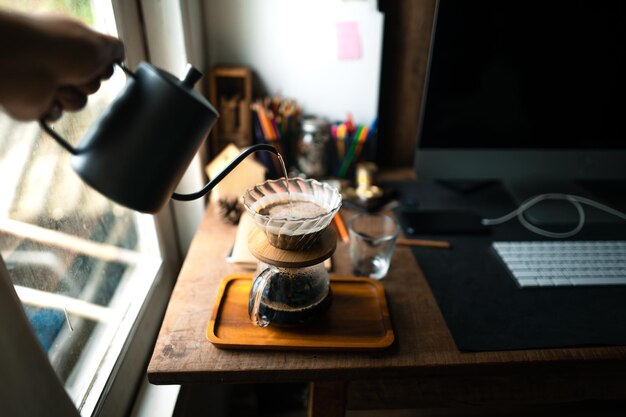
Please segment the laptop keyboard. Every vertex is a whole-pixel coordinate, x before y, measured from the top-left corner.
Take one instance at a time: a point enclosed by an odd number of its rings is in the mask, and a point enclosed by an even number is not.
[[[492,243],[493,248],[503,261],[514,279],[520,287],[589,286],[626,285],[626,241],[527,241],[507,242],[501,241]]]

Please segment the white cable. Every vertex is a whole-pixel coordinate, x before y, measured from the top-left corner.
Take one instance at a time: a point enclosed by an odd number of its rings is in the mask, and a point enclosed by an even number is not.
[[[567,238],[575,235],[581,230],[585,222],[585,213],[581,203],[586,204],[606,212],[622,219],[626,221],[626,213],[621,212],[610,207],[590,199],[583,197],[574,195],[557,193],[551,193],[547,194],[541,194],[533,197],[525,201],[515,210],[501,217],[493,219],[482,219],[481,223],[486,226],[498,225],[506,222],[517,216],[521,224],[529,230],[542,236],[553,238]],[[524,212],[533,206],[545,200],[562,200],[569,201],[576,209],[579,215],[578,224],[571,230],[564,232],[553,232],[538,227],[529,222],[524,215]]]

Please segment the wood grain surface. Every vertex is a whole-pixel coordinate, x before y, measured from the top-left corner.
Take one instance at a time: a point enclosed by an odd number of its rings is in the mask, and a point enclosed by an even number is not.
[[[329,227],[325,229],[321,233],[314,245],[306,250],[293,251],[280,249],[275,247],[270,244],[265,233],[256,226],[251,232],[248,241],[249,249],[253,256],[266,263],[277,266],[295,268],[311,266],[318,264],[329,258],[335,250],[337,239],[337,234],[333,228]]]
[[[464,386],[467,394],[484,403],[507,397],[500,387],[515,388],[528,396],[527,401],[545,400],[552,395],[560,401],[570,398],[582,398],[603,392],[607,395],[626,397],[623,374],[626,370],[626,347],[603,347],[464,353],[457,349],[425,279],[409,248],[400,246],[394,252],[389,274],[383,281],[396,341],[391,347],[381,352],[329,352],[234,350],[219,349],[208,341],[205,334],[222,281],[226,275],[245,272],[240,266],[226,263],[225,259],[233,243],[236,227],[221,223],[212,211],[208,210],[192,244],[172,295],[148,369],[149,381],[156,384],[297,382],[328,380],[355,381],[353,387],[371,388],[379,380],[395,382],[392,386],[400,390],[379,390],[376,399],[385,404],[385,395],[397,398],[402,390],[418,389],[422,386],[435,387],[413,397],[422,400],[431,393],[434,401],[453,397],[452,392]],[[333,259],[334,276],[350,276],[351,272],[347,245],[339,241]],[[343,214],[346,221],[354,214],[344,210]],[[348,401],[355,398],[349,384]]]
[[[207,330],[207,338],[215,345],[222,348],[241,349],[259,349],[306,350],[314,351],[327,350],[381,350],[390,346],[394,339],[383,287],[380,283],[368,278],[346,277],[336,277],[331,279],[332,302],[331,308],[321,317],[313,322],[301,326],[285,327],[270,326],[263,328],[254,325],[249,318],[248,311],[249,294],[252,283],[252,274],[235,274],[224,278]]]

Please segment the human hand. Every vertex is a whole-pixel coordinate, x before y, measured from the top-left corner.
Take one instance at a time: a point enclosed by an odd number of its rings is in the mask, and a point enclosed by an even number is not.
[[[11,39],[13,42],[3,42],[0,46],[0,60],[4,63],[0,67],[0,103],[8,114],[17,120],[57,120],[64,110],[75,111],[85,106],[88,96],[99,89],[101,80],[109,78],[113,72],[113,64],[124,59],[124,46],[118,39],[94,31],[75,20],[59,15],[28,15],[0,12],[0,39]]]

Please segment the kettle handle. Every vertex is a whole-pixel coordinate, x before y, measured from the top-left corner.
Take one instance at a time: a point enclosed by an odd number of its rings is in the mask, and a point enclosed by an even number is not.
[[[44,119],[40,119],[39,122],[40,127],[50,136],[61,146],[71,154],[76,155],[79,153],[77,149],[73,147],[70,143],[53,129]],[[122,63],[120,62],[115,62],[129,77],[134,78],[135,74]]]
[[[270,152],[278,156],[279,154],[275,147],[267,144],[257,144],[247,148],[238,155],[229,165],[210,181],[200,190],[193,193],[185,194],[173,193],[172,199],[180,201],[189,201],[197,199],[205,195],[211,190],[240,163],[251,153],[259,151],[265,151]]]

